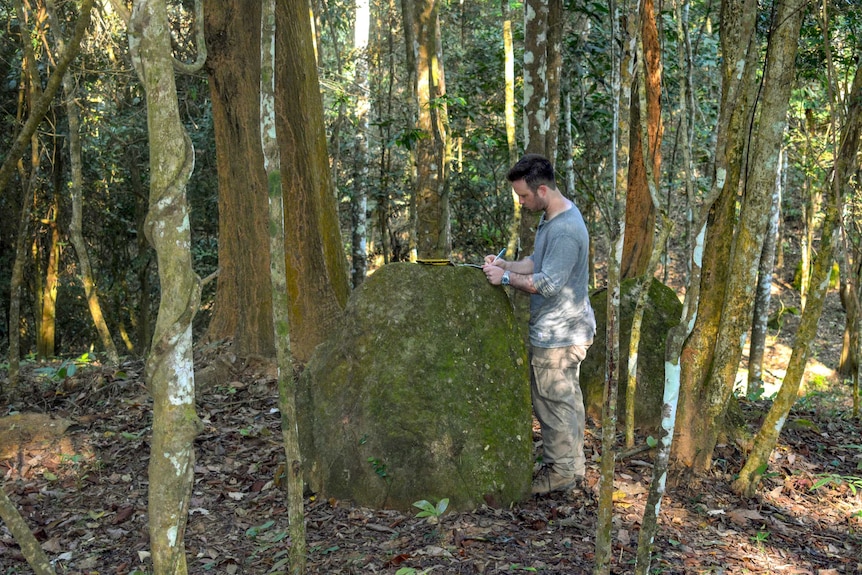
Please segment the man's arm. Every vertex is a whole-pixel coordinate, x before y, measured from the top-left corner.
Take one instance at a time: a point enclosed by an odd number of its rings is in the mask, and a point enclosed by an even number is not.
[[[515,288],[528,293],[538,293],[533,284],[533,275],[534,264],[532,259],[528,257],[515,262],[510,262],[500,259],[496,259],[495,256],[487,256],[485,264],[482,269],[491,285],[501,285],[504,274],[508,274],[509,285]]]

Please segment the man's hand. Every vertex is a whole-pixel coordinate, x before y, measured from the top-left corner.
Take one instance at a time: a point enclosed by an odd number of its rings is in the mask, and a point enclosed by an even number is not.
[[[488,281],[493,285],[501,285],[502,276],[505,270],[498,265],[494,265],[495,256],[487,256],[485,259],[485,263],[482,268],[483,273],[485,274]],[[503,260],[496,260],[498,264]]]

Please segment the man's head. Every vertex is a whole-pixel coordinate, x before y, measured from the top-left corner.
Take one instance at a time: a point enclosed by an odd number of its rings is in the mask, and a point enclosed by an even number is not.
[[[547,210],[549,203],[549,195],[559,195],[556,186],[553,167],[549,160],[540,154],[526,154],[507,172],[507,178],[522,205],[529,211],[536,212]]]
[[[544,185],[550,188],[556,188],[554,169],[550,161],[540,154],[526,154],[511,168],[507,174],[507,180],[512,183],[523,179],[531,191],[536,192],[540,186]]]

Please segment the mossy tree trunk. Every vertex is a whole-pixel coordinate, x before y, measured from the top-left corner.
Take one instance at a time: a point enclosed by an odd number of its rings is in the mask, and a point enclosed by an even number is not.
[[[300,575],[306,572],[306,543],[303,498],[303,483],[296,414],[296,388],[290,344],[289,295],[287,287],[283,191],[279,149],[276,134],[275,101],[275,0],[265,0],[262,4],[260,31],[260,119],[259,126],[265,171],[268,183],[269,219],[270,284],[272,292],[272,317],[278,372],[279,404],[286,461],[284,468],[287,479],[288,513],[290,536],[290,573]]]
[[[686,428],[679,430],[691,438],[690,444],[697,446],[692,468],[697,474],[710,469],[713,449],[724,423],[724,417],[733,389],[742,353],[742,343],[750,325],[758,267],[766,230],[779,153],[786,124],[786,115],[793,79],[800,26],[805,12],[806,0],[783,0],[777,7],[768,43],[756,140],[753,144],[752,173],[746,178],[730,263],[726,294],[714,348],[713,362],[703,381],[699,417],[701,424],[696,429]]]
[[[22,554],[36,575],[54,575],[55,571],[50,560],[41,547],[39,542],[34,535],[14,504],[6,493],[5,485],[0,484],[0,517],[18,544]]]
[[[712,362],[714,342],[717,336],[728,276],[728,264],[735,221],[735,210],[744,146],[743,137],[750,113],[750,94],[756,68],[755,25],[757,17],[757,3],[753,0],[723,0],[721,7],[722,92],[717,126],[713,178],[709,194],[716,199],[709,206],[708,222],[695,233],[706,232],[702,256],[702,273],[699,278],[697,309],[694,326],[683,344],[680,379],[681,385],[678,409],[677,437],[673,441],[672,463],[681,470],[691,469],[701,446],[696,440],[702,427],[706,425],[701,412],[703,401],[703,381]]]
[[[129,43],[134,67],[146,91],[148,129],[150,152],[150,194],[146,228],[147,236],[156,251],[161,291],[161,299],[151,347],[146,366],[146,378],[153,401],[153,423],[149,469],[148,516],[153,569],[156,575],[184,575],[187,571],[184,538],[194,473],[194,440],[201,427],[195,408],[192,320],[198,308],[200,296],[200,280],[193,271],[190,248],[191,242],[186,186],[194,165],[194,150],[180,120],[171,47],[170,28],[165,0],[137,0],[134,5],[129,25]]]
[[[796,398],[825,301],[831,273],[833,260],[840,238],[839,227],[843,196],[852,185],[851,180],[856,174],[862,129],[862,61],[857,68],[853,86],[847,99],[848,113],[842,132],[842,137],[832,172],[822,188],[828,190],[824,200],[825,216],[822,225],[820,249],[811,274],[807,305],[803,311],[786,374],[777,396],[752,442],[753,448],[732,488],[738,494],[752,496],[765,470],[780,433]]]
[[[340,319],[350,292],[347,260],[343,249],[335,195],[332,184],[323,118],[323,110],[307,3],[302,0],[288,0],[276,2],[276,128],[284,179],[287,288],[290,296],[290,321],[293,359],[301,363],[307,362],[316,346],[326,339]]]
[[[232,338],[238,354],[272,357],[275,352],[272,337],[271,292],[269,288],[269,253],[259,248],[267,243],[267,187],[259,136],[260,26],[260,3],[240,0],[204,0],[208,54],[206,66],[212,101],[219,188],[218,198],[219,230],[218,252],[219,274],[213,316],[208,327],[208,339]]]

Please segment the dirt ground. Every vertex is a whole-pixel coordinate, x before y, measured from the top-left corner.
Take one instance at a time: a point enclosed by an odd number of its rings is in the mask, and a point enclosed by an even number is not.
[[[862,574],[862,424],[851,418],[850,387],[835,377],[844,318],[836,295],[830,295],[806,377],[807,385],[786,425],[758,495],[750,500],[733,495],[728,487],[745,458],[736,445],[720,444],[714,454],[714,469],[700,486],[672,486],[663,501],[652,566],[654,573],[681,574]],[[114,369],[91,364],[62,379],[57,366],[26,365],[23,387],[31,391],[21,402],[0,407],[0,417],[14,413],[51,414],[56,434],[40,437],[0,428],[0,466],[5,488],[54,562],[57,574],[122,575],[151,573],[147,528],[147,467],[151,412],[140,362],[128,362]],[[597,504],[588,493],[535,498],[507,509],[484,507],[465,513],[444,513],[437,523],[411,514],[354,507],[346,501],[306,499],[309,574],[380,573],[526,573],[573,574],[593,572]],[[266,365],[233,363],[227,347],[212,347],[198,350],[198,407],[206,429],[197,439],[197,464],[186,543],[190,574],[264,574],[285,572],[288,546],[286,500],[275,479],[283,455],[273,371]],[[614,489],[614,548],[612,574],[632,573],[639,528],[652,468],[652,454],[648,451],[617,461]],[[797,316],[786,314],[781,329],[770,331],[764,377],[768,386],[783,377]],[[31,573],[7,527],[0,523],[0,575]],[[599,428],[591,421],[587,433],[588,474],[594,482],[598,472]],[[768,401],[740,401],[753,431],[768,405]],[[207,376],[218,365],[230,364],[229,378],[214,384]],[[794,306],[792,293],[776,284],[775,305]]]

